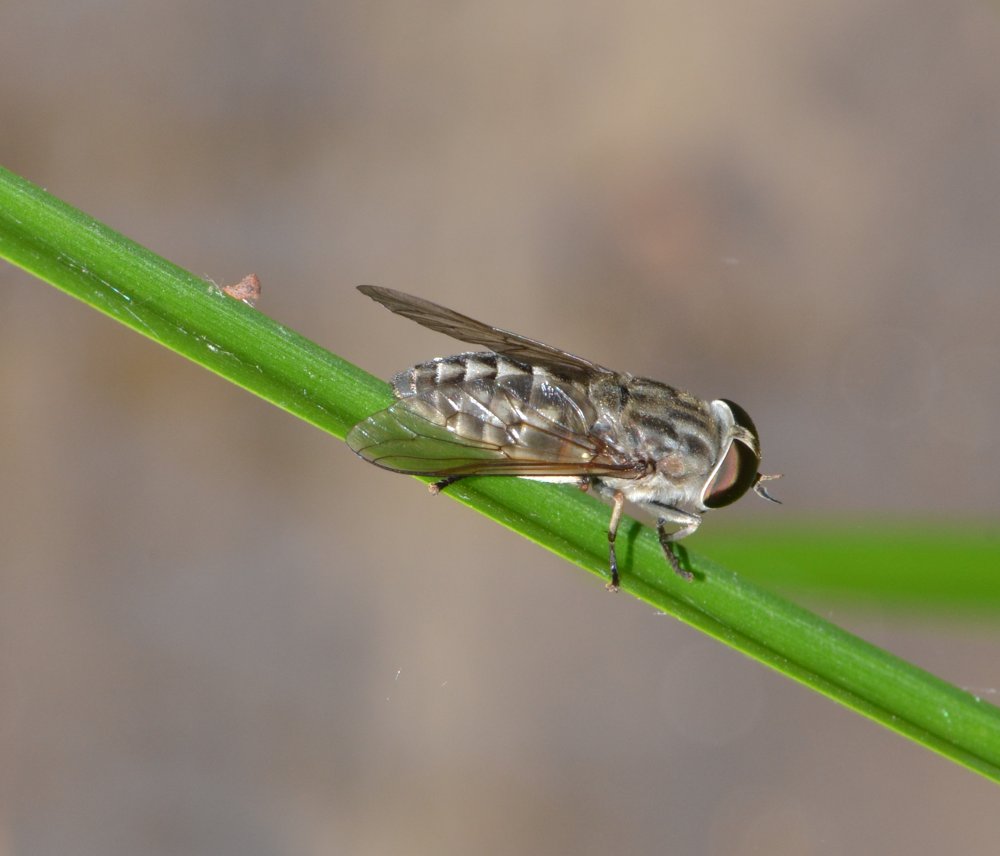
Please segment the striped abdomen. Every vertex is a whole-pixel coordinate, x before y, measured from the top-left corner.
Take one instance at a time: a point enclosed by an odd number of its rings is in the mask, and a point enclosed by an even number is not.
[[[475,352],[437,358],[401,371],[394,376],[391,381],[394,393],[399,398],[420,394],[428,390],[454,384],[462,385],[468,382],[479,381],[491,382],[500,378],[533,375],[533,367],[491,352]]]

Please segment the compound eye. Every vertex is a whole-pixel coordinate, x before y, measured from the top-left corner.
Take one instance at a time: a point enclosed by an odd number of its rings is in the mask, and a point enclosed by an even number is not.
[[[733,503],[745,494],[753,485],[756,479],[759,459],[755,452],[747,445],[737,440],[732,442],[721,463],[716,469],[707,485],[703,494],[703,504],[708,508],[719,508]]]

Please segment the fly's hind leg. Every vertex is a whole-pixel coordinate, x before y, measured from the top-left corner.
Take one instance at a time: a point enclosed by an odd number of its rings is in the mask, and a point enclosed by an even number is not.
[[[428,485],[428,490],[432,495],[436,495],[442,491],[445,488],[465,477],[461,475],[456,475],[452,476],[449,476]]]
[[[621,491],[615,491],[613,495],[613,504],[608,533],[609,549],[610,581],[605,587],[610,591],[615,592],[619,590],[620,584],[615,545],[617,530],[622,514],[625,500],[624,495]]]

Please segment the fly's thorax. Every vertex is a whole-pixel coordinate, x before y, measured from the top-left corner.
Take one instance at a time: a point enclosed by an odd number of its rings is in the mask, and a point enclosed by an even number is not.
[[[624,429],[632,439],[638,453],[648,460],[658,473],[675,482],[684,482],[701,477],[710,472],[719,455],[723,432],[716,413],[709,403],[682,390],[646,378],[629,378],[623,385],[624,401],[621,420]]]
[[[694,515],[735,502],[756,483],[760,453],[756,429],[749,417],[739,406],[728,400],[703,401],[688,394],[670,388],[662,396],[664,408],[653,416],[640,411],[632,420],[646,428],[646,441],[652,448],[658,442],[657,431],[670,438],[655,453],[654,472],[621,489],[629,501],[657,508],[669,507]],[[663,423],[664,413],[668,413],[672,434]]]
[[[599,419],[594,431],[599,431],[628,455],[647,462],[648,473],[638,478],[601,477],[601,485],[608,491],[620,491],[630,503],[649,509],[654,516],[660,516],[667,507],[696,515],[704,510],[701,500],[705,484],[719,457],[724,430],[717,413],[709,403],[684,391],[653,380],[625,375],[609,375],[591,380],[589,394],[596,407]]]
[[[760,448],[756,429],[747,413],[733,402],[726,400],[703,402],[685,393],[680,393],[705,414],[704,420],[673,418],[677,438],[673,451],[663,447],[655,461],[654,472],[637,480],[631,486],[623,485],[618,487],[629,501],[655,509],[671,508],[698,517],[708,510],[732,504],[760,481],[757,471],[760,459]]]

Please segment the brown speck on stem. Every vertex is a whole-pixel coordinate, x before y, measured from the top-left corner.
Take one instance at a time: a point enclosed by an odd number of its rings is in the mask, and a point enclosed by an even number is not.
[[[241,301],[249,306],[254,307],[261,294],[262,289],[260,280],[256,274],[251,273],[242,278],[239,282],[231,285],[223,286],[221,289],[223,293],[232,298]]]

